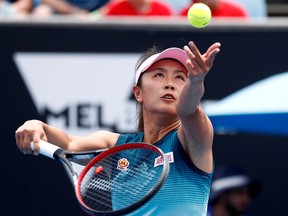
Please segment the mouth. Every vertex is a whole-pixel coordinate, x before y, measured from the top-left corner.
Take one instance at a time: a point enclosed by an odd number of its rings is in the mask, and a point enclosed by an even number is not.
[[[174,102],[175,98],[174,95],[170,94],[165,94],[162,98],[166,100],[173,100]]]

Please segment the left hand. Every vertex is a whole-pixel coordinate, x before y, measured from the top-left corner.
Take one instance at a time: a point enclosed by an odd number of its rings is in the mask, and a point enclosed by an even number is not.
[[[216,55],[220,50],[221,43],[217,42],[211,45],[204,54],[201,54],[197,47],[193,41],[189,41],[188,45],[184,46],[184,49],[189,57],[189,59],[186,66],[188,70],[190,80],[195,81],[204,80],[204,78],[209,71],[213,65],[214,60]]]

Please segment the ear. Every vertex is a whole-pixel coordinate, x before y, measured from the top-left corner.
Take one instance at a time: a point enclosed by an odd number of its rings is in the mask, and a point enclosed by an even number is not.
[[[135,97],[135,99],[138,101],[136,102],[142,103],[142,101],[141,88],[135,85],[133,87],[133,93]]]

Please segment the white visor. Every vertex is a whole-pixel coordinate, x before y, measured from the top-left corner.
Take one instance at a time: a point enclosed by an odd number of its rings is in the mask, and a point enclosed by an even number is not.
[[[176,48],[172,47],[174,48],[169,48],[165,50],[160,53],[155,54],[146,59],[140,66],[137,70],[135,76],[135,84],[137,84],[140,77],[142,73],[146,71],[151,65],[160,60],[169,58],[174,59],[178,61],[185,67],[186,67],[186,61],[188,60],[188,56],[186,52],[183,50],[179,48]]]

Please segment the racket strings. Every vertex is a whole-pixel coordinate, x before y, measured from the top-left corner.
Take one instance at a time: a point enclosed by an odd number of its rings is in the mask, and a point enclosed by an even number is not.
[[[105,182],[105,188],[103,188],[103,182],[99,181],[95,182],[95,181],[88,186],[89,190],[85,194],[85,201],[88,206],[94,209],[97,208],[97,210],[102,210],[111,207],[111,197],[107,197],[107,189],[113,188],[113,190],[121,190],[125,191],[125,195],[128,196],[134,196],[138,194],[138,197],[140,192],[143,192],[144,187],[145,189],[145,183],[143,186],[141,185],[137,187],[132,188],[134,187],[129,188],[125,187],[125,184],[120,184],[122,183],[115,184],[115,181],[111,182],[113,183],[107,184]],[[97,202],[97,204],[95,207],[95,202]],[[126,202],[130,202],[129,200]],[[94,194],[98,193],[97,194],[97,195]]]
[[[153,186],[157,182],[161,175],[162,171],[161,167],[154,167],[154,160],[160,155],[147,149],[137,149],[136,154],[131,156],[131,152],[128,150],[116,154],[110,155],[94,165],[86,174],[82,181],[81,188],[81,193],[85,204],[90,208],[97,211],[103,211],[103,209],[108,209],[112,207],[114,211],[118,209],[121,209],[129,205],[138,201],[150,191]],[[95,173],[95,169],[100,166],[103,167],[103,171],[99,173]]]

